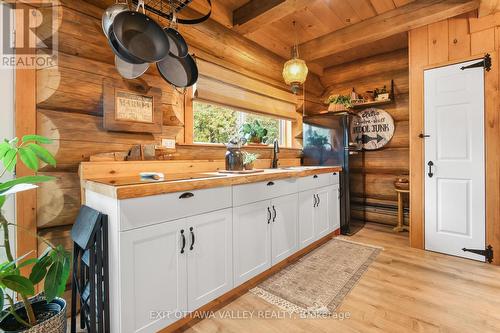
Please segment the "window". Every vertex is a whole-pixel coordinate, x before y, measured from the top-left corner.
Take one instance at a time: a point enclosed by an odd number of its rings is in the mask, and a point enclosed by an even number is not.
[[[194,143],[220,143],[225,144],[234,137],[241,136],[240,129],[245,123],[252,123],[256,120],[268,131],[266,143],[271,144],[277,138],[281,146],[286,146],[288,141],[287,136],[291,128],[291,121],[239,111],[226,107],[217,105],[193,101],[193,114],[194,118],[193,139]]]

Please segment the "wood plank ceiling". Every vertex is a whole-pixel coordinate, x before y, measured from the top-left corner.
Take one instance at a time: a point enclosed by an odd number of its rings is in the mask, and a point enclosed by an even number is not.
[[[302,44],[338,30],[376,16],[414,1],[413,0],[306,0],[214,0],[225,8],[225,12],[232,12],[235,24],[232,28],[246,37],[284,58],[289,58],[291,48],[295,40],[292,22],[296,20],[297,30],[297,40]],[[343,62],[407,47],[407,33],[400,33],[364,47],[332,54],[309,63],[312,70],[321,76],[323,69]],[[250,16],[260,7],[264,8],[258,18]]]

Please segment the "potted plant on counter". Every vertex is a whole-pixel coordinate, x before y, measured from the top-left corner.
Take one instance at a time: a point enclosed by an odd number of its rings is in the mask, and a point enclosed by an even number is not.
[[[241,128],[241,133],[246,140],[251,144],[260,145],[264,144],[267,140],[268,130],[262,126],[260,122],[256,118],[253,122],[245,123]]]
[[[38,258],[28,258],[31,253],[22,254],[16,258],[9,237],[9,227],[14,227],[29,233],[14,223],[9,223],[2,213],[1,209],[9,195],[36,188],[36,184],[52,180],[52,177],[42,176],[26,176],[0,183],[0,224],[3,231],[3,248],[5,252],[6,261],[0,264],[0,309],[4,309],[0,318],[0,329],[6,332],[45,332],[49,333],[66,332],[66,303],[64,299],[57,297],[63,294],[70,272],[71,255],[61,245],[55,246],[43,238],[33,235],[48,246],[47,250]],[[41,161],[52,166],[56,165],[55,159],[46,149],[39,145],[51,143],[49,139],[35,135],[28,135],[20,139],[4,140],[0,145],[0,177],[8,172],[13,173],[18,160],[32,170],[38,171]],[[35,296],[36,285],[43,281],[43,293]],[[25,270],[31,267],[29,276],[23,276],[21,269]],[[20,302],[15,303],[15,294],[19,296]],[[9,304],[4,308],[5,299]]]
[[[351,98],[350,96],[342,95],[332,95],[328,97],[328,99],[324,102],[329,105],[328,111],[335,112],[340,112],[352,108]]]
[[[257,154],[246,152],[244,152],[244,168],[247,170],[253,170],[254,166],[254,162],[258,159],[259,155]]]

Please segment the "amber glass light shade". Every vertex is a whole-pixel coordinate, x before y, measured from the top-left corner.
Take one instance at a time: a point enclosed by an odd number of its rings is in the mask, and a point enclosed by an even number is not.
[[[300,86],[306,81],[308,73],[308,68],[305,62],[298,58],[293,58],[284,64],[283,73],[283,77],[286,84],[292,86],[292,92],[297,93]]]

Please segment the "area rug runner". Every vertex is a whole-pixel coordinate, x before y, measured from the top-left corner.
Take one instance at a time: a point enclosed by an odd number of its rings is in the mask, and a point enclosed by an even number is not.
[[[363,275],[382,249],[378,247],[357,243],[346,240],[335,238],[300,259],[272,276],[254,288],[249,292],[286,311],[303,314],[322,315],[331,315]]]

